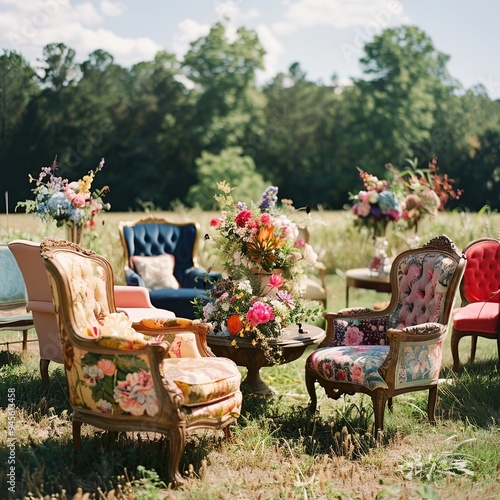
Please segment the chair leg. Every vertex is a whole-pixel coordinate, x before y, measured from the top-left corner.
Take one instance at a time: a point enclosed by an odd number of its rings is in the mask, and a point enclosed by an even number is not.
[[[185,447],[185,429],[182,427],[175,427],[169,430],[169,456],[167,473],[169,478],[174,484],[176,486],[184,483],[185,481],[182,477],[179,471],[179,463]]]
[[[458,346],[460,339],[456,334],[455,330],[453,329],[451,337],[451,350],[453,362],[452,366],[452,370],[456,373],[458,372],[460,365]]]
[[[374,410],[375,426],[375,435],[378,436],[379,432],[383,432],[384,426],[384,416],[386,403],[388,398],[386,392],[382,389],[378,389],[373,392],[371,396]]]
[[[40,359],[40,363],[39,364],[41,376],[43,382],[45,386],[48,386],[49,382],[49,378],[48,369],[50,362],[50,360],[44,359]]]
[[[316,375],[312,374],[306,369],[306,374],[305,378],[306,386],[310,399],[309,409],[312,413],[316,412],[317,408],[317,398],[315,385],[316,379]]]
[[[82,422],[73,420],[72,426],[73,436],[73,441],[75,450],[77,453],[81,453],[82,449],[81,434],[81,430]]]
[[[473,363],[475,359],[477,344],[477,336],[475,335],[474,334],[471,338],[471,345],[470,362]]]
[[[223,429],[225,437],[228,443],[232,443],[236,442],[234,440],[233,433],[232,433],[230,425],[228,425]]]
[[[438,387],[439,386],[435,385],[429,389],[428,406],[427,410],[429,422],[434,425],[436,424],[435,415],[435,410],[437,402]]]
[[[498,360],[498,367],[500,371],[500,332],[498,332],[497,335],[497,344]],[[499,320],[500,322],[500,319]]]
[[[25,351],[27,350],[28,332],[28,330],[24,330],[23,333],[22,350]]]

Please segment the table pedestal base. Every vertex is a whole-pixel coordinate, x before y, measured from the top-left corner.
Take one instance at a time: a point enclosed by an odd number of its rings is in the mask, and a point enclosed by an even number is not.
[[[253,367],[249,367],[247,370],[247,374],[246,378],[242,381],[241,385],[242,391],[250,393],[254,395],[268,397],[278,395],[277,391],[267,384],[260,376],[260,368]]]

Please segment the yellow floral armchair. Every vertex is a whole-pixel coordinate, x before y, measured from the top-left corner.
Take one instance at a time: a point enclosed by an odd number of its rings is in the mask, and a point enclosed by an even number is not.
[[[85,423],[112,432],[132,431],[164,433],[169,437],[168,479],[175,484],[184,482],[179,470],[179,463],[185,447],[186,433],[201,429],[223,429],[227,437],[241,410],[242,396],[240,390],[241,375],[236,365],[228,359],[215,357],[206,345],[206,335],[211,327],[207,324],[183,318],[150,318],[134,323],[123,313],[116,311],[113,293],[113,276],[110,264],[101,256],[66,241],[47,238],[41,242],[41,254],[49,276],[61,340],[70,402],[73,410],[73,439],[77,452],[81,449],[81,425]]]
[[[465,265],[465,258],[447,236],[438,236],[421,248],[405,251],[395,258],[390,271],[392,297],[386,309],[377,311],[366,308],[348,308],[335,313],[326,313],[327,330],[325,339],[306,360],[306,386],[311,399],[311,411],[317,411],[316,381],[324,388],[328,397],[336,399],[345,394],[364,393],[370,396],[373,403],[376,433],[383,430],[386,403],[392,408],[392,398],[399,394],[420,390],[429,390],[427,413],[430,422],[435,422],[435,408],[437,400],[437,385],[441,366],[443,341],[448,331],[448,325],[452,308]]]

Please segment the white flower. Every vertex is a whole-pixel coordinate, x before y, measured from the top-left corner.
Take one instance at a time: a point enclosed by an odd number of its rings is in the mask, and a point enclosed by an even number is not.
[[[253,293],[253,290],[251,284],[249,280],[244,280],[238,283],[238,289],[244,292],[251,294]]]
[[[110,337],[114,336],[134,340],[143,340],[143,335],[132,328],[132,322],[125,313],[121,312],[117,313],[111,313],[105,316],[104,317],[101,327],[101,335]]]
[[[379,195],[377,191],[373,190],[372,190],[368,192],[368,199],[369,203],[373,203],[371,204],[377,203]]]
[[[306,243],[304,246],[303,253],[304,259],[309,263],[314,266],[316,265],[318,257],[316,253],[310,244]]]

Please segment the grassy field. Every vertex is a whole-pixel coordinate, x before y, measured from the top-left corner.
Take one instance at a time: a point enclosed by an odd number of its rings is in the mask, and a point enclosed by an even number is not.
[[[371,437],[373,414],[369,397],[357,396],[331,401],[318,389],[320,413],[313,417],[307,411],[308,399],[304,381],[304,362],[309,350],[294,363],[262,369],[261,375],[279,392],[277,397],[265,400],[245,395],[242,414],[234,430],[235,442],[228,443],[219,435],[202,432],[190,437],[180,466],[188,484],[174,491],[164,483],[166,444],[161,436],[121,435],[116,446],[110,449],[105,433],[89,426],[83,426],[83,453],[78,456],[73,453],[71,434],[71,409],[67,401],[64,374],[61,366],[51,366],[49,387],[43,387],[38,370],[37,343],[31,342],[27,353],[22,352],[19,344],[0,345],[0,498],[8,497],[6,472],[9,456],[6,439],[8,422],[7,395],[15,393],[16,453],[16,498],[75,498],[270,499],[367,499],[371,498],[492,499],[500,497],[500,380],[495,342],[479,339],[476,363],[466,365],[458,377],[451,372],[451,355],[448,336],[444,355],[437,413],[438,425],[432,428],[425,417],[426,392],[412,393],[395,398],[393,413],[387,412],[384,442],[379,446]],[[366,266],[372,251],[372,243],[367,235],[360,234],[344,213],[314,213],[311,226],[312,243],[328,270],[328,311],[345,307],[345,283],[342,275],[346,269]],[[420,235],[423,242],[438,234],[448,234],[461,249],[470,240],[483,236],[500,236],[500,218],[498,214],[456,214],[446,213],[422,226]],[[112,263],[117,283],[123,283],[123,257],[117,229],[119,220],[134,220],[144,215],[136,213],[116,214],[108,213],[95,233],[84,235],[84,245],[101,253]],[[63,229],[43,226],[38,220],[26,216],[1,214],[0,219],[0,241],[24,238],[38,241],[46,235],[64,237]],[[355,289],[350,292],[350,305],[367,306],[386,298],[385,294]],[[197,219],[205,234],[211,214],[178,209],[175,213],[154,214],[182,220]],[[407,248],[407,233],[394,231],[388,234],[391,252],[396,253]],[[209,241],[202,240],[200,263],[217,268],[217,260]],[[460,344],[462,361],[467,362],[470,342],[465,338]],[[2,333],[2,341],[20,341],[20,333]]]

